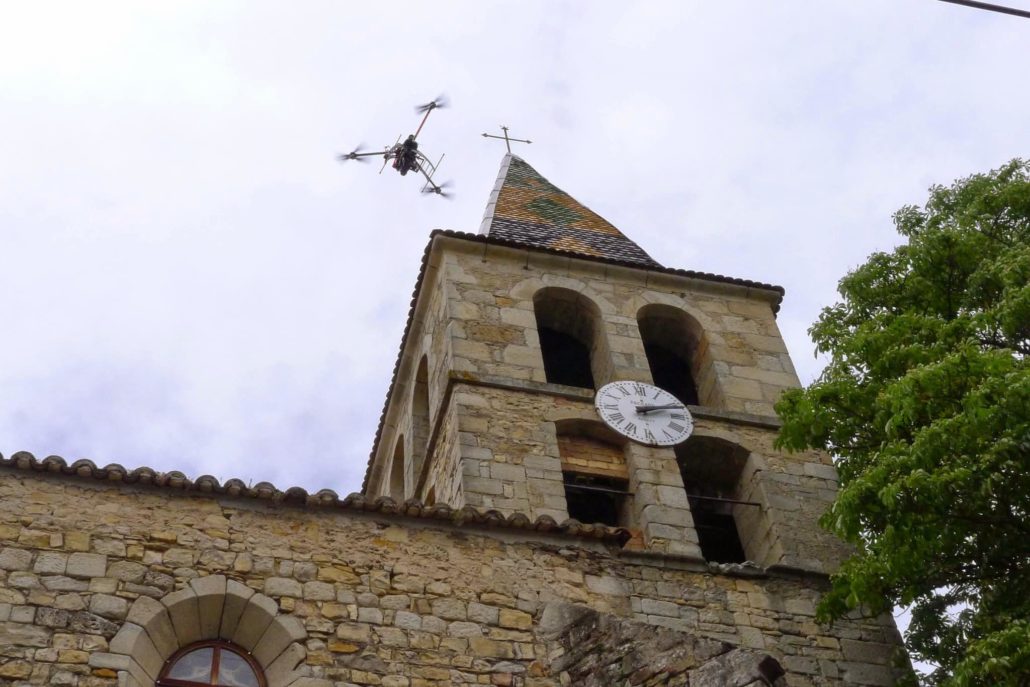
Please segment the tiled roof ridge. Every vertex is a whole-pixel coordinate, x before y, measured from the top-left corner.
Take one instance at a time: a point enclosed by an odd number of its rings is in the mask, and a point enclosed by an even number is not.
[[[283,491],[265,480],[251,486],[238,478],[230,478],[223,484],[212,475],[204,475],[192,480],[180,471],[161,472],[145,466],[129,470],[118,463],[99,467],[90,459],[79,459],[69,465],[62,457],[53,455],[41,460],[29,452],[21,451],[6,459],[0,454],[0,467],[47,475],[56,474],[77,478],[130,485],[145,485],[167,490],[204,496],[224,496],[253,499],[314,509],[341,510],[446,522],[454,526],[477,525],[493,528],[542,532],[596,540],[623,545],[632,535],[627,529],[598,524],[584,524],[572,518],[560,523],[546,514],[533,520],[523,513],[514,513],[506,516],[497,510],[479,510],[471,506],[456,508],[443,504],[428,506],[415,499],[409,499],[401,503],[391,497],[381,496],[373,499],[356,492],[342,498],[332,489],[322,489],[312,494],[296,485]]]
[[[532,246],[483,234],[476,234],[451,230],[435,229],[431,233],[424,251],[410,302],[407,316],[390,382],[366,467],[361,489],[366,490],[385,424],[386,416],[395,387],[400,366],[420,293],[433,243],[437,236],[442,236],[481,243],[528,250],[545,253],[566,255],[582,260],[619,265],[643,270],[741,286],[776,292],[781,297],[771,306],[775,314],[786,290],[780,286],[708,273],[657,266],[645,267],[636,263],[623,263],[607,258],[599,258],[557,249]]]

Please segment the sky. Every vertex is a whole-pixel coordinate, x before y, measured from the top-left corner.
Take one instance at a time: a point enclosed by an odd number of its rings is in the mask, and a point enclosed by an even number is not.
[[[834,303],[836,281],[873,252],[897,245],[890,214],[907,203],[922,204],[929,187],[1028,156],[1030,21],[929,0],[781,0],[774,2],[324,2],[0,3],[0,450],[170,470],[348,493],[359,489],[394,363],[421,255],[433,228],[476,232],[505,147],[480,135],[504,125],[533,144],[514,150],[544,176],[613,223],[664,265],[782,284],[787,294],[778,321],[803,382],[811,382],[821,369],[806,331],[823,307]],[[419,141],[433,159],[446,153],[438,179],[454,180],[454,200],[421,195],[417,181],[368,164],[339,164],[334,156],[359,146],[384,147],[418,126],[414,106],[446,92],[452,107],[433,113]]]

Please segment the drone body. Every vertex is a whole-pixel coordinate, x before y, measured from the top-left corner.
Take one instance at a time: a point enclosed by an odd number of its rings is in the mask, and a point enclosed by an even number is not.
[[[352,160],[367,161],[364,159],[373,156],[382,156],[384,162],[380,174],[387,164],[392,162],[391,167],[403,176],[410,172],[420,172],[426,180],[421,190],[425,193],[432,193],[445,197],[450,197],[445,190],[449,183],[438,184],[433,178],[442,159],[443,154],[435,164],[419,150],[417,138],[430,114],[434,109],[445,107],[447,103],[443,95],[436,99],[415,109],[419,113],[425,113],[417,130],[401,143],[398,136],[398,142],[391,146],[386,146],[382,152],[361,152],[360,147],[349,153],[337,155],[341,162]]]

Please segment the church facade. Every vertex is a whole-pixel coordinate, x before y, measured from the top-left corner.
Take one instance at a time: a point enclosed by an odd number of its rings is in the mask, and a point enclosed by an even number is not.
[[[506,155],[479,234],[436,231],[429,240],[362,491],[347,497],[181,475],[18,454],[0,460],[0,684],[133,685],[172,684],[427,687],[486,685],[530,687],[644,685],[892,685],[902,673],[895,666],[900,639],[891,617],[853,617],[830,626],[815,622],[815,604],[847,550],[816,524],[837,491],[831,458],[821,453],[783,454],[772,446],[779,426],[772,407],[782,390],[799,384],[774,320],[784,290],[769,284],[663,267],[616,228],[553,185],[520,158]],[[687,440],[671,446],[630,439],[598,413],[596,390],[618,381],[665,389],[685,405],[694,429]]]

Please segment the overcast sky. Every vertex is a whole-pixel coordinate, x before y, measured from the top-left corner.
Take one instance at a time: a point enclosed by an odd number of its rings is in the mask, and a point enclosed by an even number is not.
[[[358,490],[385,395],[422,250],[434,227],[476,232],[503,153],[503,144],[480,137],[504,124],[534,142],[515,151],[546,177],[619,227],[662,264],[782,284],[788,291],[778,322],[805,383],[819,374],[806,331],[846,271],[897,241],[889,215],[903,204],[923,202],[927,188],[1028,155],[1030,21],[927,0],[780,0],[776,2],[291,2],[179,2],[171,3],[2,3],[0,12],[0,450],[180,471],[348,492]],[[416,181],[370,165],[340,164],[333,157],[360,144],[383,147],[419,124],[412,106],[447,92],[453,107],[433,114],[420,140],[431,157],[447,153],[439,176],[455,183],[455,201],[421,196]]]

